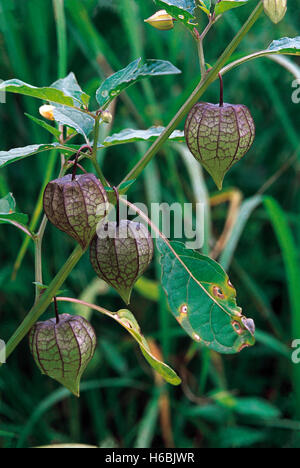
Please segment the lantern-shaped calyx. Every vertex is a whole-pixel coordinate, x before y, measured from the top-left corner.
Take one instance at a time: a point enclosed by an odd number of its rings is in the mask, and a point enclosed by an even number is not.
[[[148,230],[143,224],[125,220],[121,220],[119,224],[114,222],[109,222],[104,225],[102,229],[97,230],[97,234],[91,242],[90,251],[90,257],[93,268],[99,277],[116,289],[126,303],[129,304],[132,289],[137,279],[144,273],[151,261],[153,256],[153,242]]]
[[[243,105],[235,105],[223,103],[222,92],[221,87],[221,99],[220,104],[214,104],[202,102],[196,104],[191,110],[187,118],[185,125],[185,136],[188,147],[196,159],[200,162],[213,178],[218,188],[221,189],[224,177],[228,170],[245,155],[250,148],[254,140],[255,134],[255,125],[252,117],[247,107]]]
[[[278,23],[283,19],[286,13],[287,9],[287,0],[264,0],[264,8],[265,12],[269,17],[273,23],[277,24]]]
[[[105,189],[101,183],[94,174],[72,175],[70,174],[58,179],[51,181],[47,186],[44,193],[44,209],[48,218],[56,227],[69,235],[79,242],[82,248],[86,249],[95,233],[97,225],[106,216],[108,208],[108,201]]]
[[[83,317],[66,314],[58,315],[58,319],[54,318],[44,322],[38,322],[32,329],[29,337],[30,349],[37,365],[42,373],[50,377],[59,382],[71,391],[74,395],[79,396],[79,386],[82,375],[94,354],[96,345],[96,336],[93,327]]]
[[[174,28],[174,22],[175,18],[168,14],[166,10],[160,10],[150,17],[144,21],[152,26],[157,29],[162,30],[170,30]]]

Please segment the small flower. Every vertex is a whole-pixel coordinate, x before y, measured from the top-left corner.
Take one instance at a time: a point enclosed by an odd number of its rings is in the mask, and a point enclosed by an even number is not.
[[[287,9],[287,0],[264,0],[264,8],[265,12],[269,17],[273,23],[277,24],[278,23],[283,19],[286,13]]]
[[[54,118],[53,110],[54,112],[55,107],[51,105],[44,105],[39,108],[39,113],[45,118],[52,121],[56,120]]]
[[[160,10],[150,17],[144,21],[157,29],[162,30],[170,30],[174,28],[174,22],[175,18],[168,14],[166,10]]]

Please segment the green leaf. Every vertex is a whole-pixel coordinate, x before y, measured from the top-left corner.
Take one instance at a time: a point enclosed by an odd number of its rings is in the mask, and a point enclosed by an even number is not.
[[[260,419],[275,419],[279,418],[281,414],[280,410],[273,405],[266,401],[260,398],[244,397],[236,398],[235,401],[234,411],[240,415],[248,417],[252,417]]]
[[[56,128],[55,127],[50,125],[44,121],[33,116],[29,114],[25,113],[26,116],[38,125],[45,129],[46,130],[50,133],[58,140],[60,137],[60,131]]]
[[[123,309],[124,310],[119,310],[116,314],[112,314],[113,318],[119,322],[134,338],[138,343],[143,354],[145,358],[152,367],[169,383],[173,385],[178,385],[181,383],[181,379],[177,375],[169,366],[164,363],[160,361],[151,353],[150,348],[146,340],[142,334],[138,323],[133,315],[129,310]]]
[[[0,151],[0,168],[8,165],[9,164],[13,163],[30,156],[36,154],[54,149],[60,149],[67,153],[73,154],[73,149],[69,151],[64,147],[63,147],[58,143],[53,143],[51,144],[39,144],[31,145],[24,147],[14,148],[8,151]]]
[[[77,80],[73,72],[72,72],[64,78],[58,80],[51,85],[51,87],[63,91],[64,95],[72,97],[76,101],[80,104],[85,104],[83,105],[88,106],[90,98],[91,97],[84,93],[79,85]]]
[[[201,9],[208,15],[210,14],[211,4],[211,0],[199,0],[199,8]]]
[[[157,245],[161,255],[162,279],[162,285],[166,293],[172,313],[185,331],[196,341],[220,353],[231,354],[241,351],[245,346],[252,346],[255,342],[253,321],[243,316],[241,308],[236,305],[236,291],[225,272],[220,265],[208,257],[200,254],[195,251],[186,249],[183,243],[177,242],[167,243],[159,238]]]
[[[197,23],[194,13],[196,6],[196,0],[155,0],[156,4],[161,8],[166,10],[169,14],[184,24],[191,29],[193,29]],[[209,1],[207,0],[202,0],[202,3]]]
[[[123,91],[130,86],[134,84],[138,81],[147,77],[182,73],[182,72],[170,63],[171,62],[160,60],[147,60],[142,66],[141,61],[141,57],[130,64],[125,68],[112,75],[103,82],[96,93],[96,99],[101,107],[107,107],[109,103]]]
[[[13,79],[0,83],[0,91],[10,92],[24,95],[55,103],[66,105],[73,107],[74,103],[73,99],[62,91],[58,89],[51,87],[43,87],[39,88],[26,83],[21,81],[17,79]]]
[[[146,130],[125,129],[106,138],[102,145],[106,147],[121,144],[136,142],[141,141],[147,141],[151,142],[161,135],[165,129],[165,127],[152,127]],[[184,132],[176,130],[170,135],[169,140],[180,142],[184,142]]]
[[[248,0],[220,0],[222,1],[216,4],[215,11],[216,16],[217,16],[231,9],[242,6],[248,3]]]
[[[285,37],[278,40],[274,40],[270,45],[267,51],[274,53],[277,53],[291,55],[300,55],[300,36],[296,36],[298,37],[292,38]]]
[[[60,106],[54,108],[53,114],[56,121],[61,124],[69,127],[73,129],[80,134],[86,139],[92,131],[94,127],[95,121],[91,116],[83,112],[79,111],[74,108],[64,106]]]
[[[254,444],[261,442],[265,440],[267,436],[267,432],[262,430],[254,429],[246,427],[234,426],[236,427],[226,427],[219,430],[217,435],[219,444],[222,448],[239,448],[244,447],[248,448]]]
[[[4,198],[0,199],[0,224],[10,223],[15,222],[19,223],[23,225],[26,225],[28,221],[28,216],[24,214],[18,213],[16,213],[16,203],[12,193],[8,193]]]

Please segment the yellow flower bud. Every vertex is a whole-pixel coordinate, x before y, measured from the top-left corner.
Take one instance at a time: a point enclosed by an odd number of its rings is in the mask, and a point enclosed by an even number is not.
[[[157,29],[162,30],[169,30],[173,29],[174,25],[174,18],[170,15],[168,14],[166,10],[161,10],[156,13],[144,21]]]
[[[280,22],[284,17],[286,13],[287,9],[287,0],[264,0],[264,9],[266,14],[268,15],[272,22],[276,24]]]
[[[39,108],[39,113],[45,118],[49,120],[55,120],[54,117],[53,110],[54,112],[55,107],[51,105],[44,105]]]
[[[113,118],[112,114],[108,111],[103,111],[101,115],[102,119],[103,122],[109,124],[111,123]]]

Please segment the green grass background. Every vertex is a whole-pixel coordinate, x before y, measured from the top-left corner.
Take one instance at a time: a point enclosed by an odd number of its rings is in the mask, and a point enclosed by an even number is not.
[[[230,171],[225,180],[224,188],[241,190],[245,201],[232,237],[221,259],[238,291],[238,301],[248,317],[254,318],[258,329],[256,346],[235,356],[224,357],[201,348],[184,335],[170,314],[162,291],[144,286],[134,293],[131,307],[146,335],[155,339],[166,361],[176,369],[183,379],[183,385],[176,388],[161,385],[142,358],[136,345],[118,326],[107,318],[93,314],[91,319],[98,336],[97,352],[83,379],[81,398],[77,400],[55,382],[40,375],[29,352],[28,343],[23,341],[0,372],[0,447],[23,447],[61,443],[79,443],[110,447],[300,447],[300,377],[298,367],[291,364],[289,347],[292,340],[300,337],[299,318],[299,244],[300,240],[299,193],[299,106],[291,101],[293,76],[271,60],[261,59],[242,66],[226,75],[224,81],[226,102],[246,104],[254,115],[257,131],[255,143],[245,158]],[[161,77],[144,81],[128,91],[129,101],[118,100],[112,132],[130,127],[145,128],[158,124],[166,125],[199,81],[199,67],[196,49],[190,34],[178,23],[172,32],[159,32],[142,21],[156,11],[152,0],[12,0],[0,0],[0,41],[1,79],[17,78],[37,86],[45,86],[73,70],[86,93],[93,94],[110,69],[119,70],[138,57],[169,60],[182,70],[182,75]],[[30,309],[34,296],[34,268],[33,245],[29,246],[15,280],[11,280],[12,270],[23,241],[23,234],[8,225],[0,225],[0,337],[6,341]],[[167,143],[128,194],[131,202],[190,202],[206,188],[212,196],[216,190],[210,177],[205,174],[192,184],[189,173],[176,146]],[[32,217],[41,188],[46,179],[57,174],[60,155],[53,153],[42,153],[0,170],[0,197],[13,191],[20,211]],[[38,117],[39,101],[10,94],[5,104],[0,105],[0,150],[51,140],[51,136],[24,116],[25,112]],[[123,307],[121,300],[113,291],[94,286],[94,274],[86,254],[65,283],[65,295],[85,298],[111,310]],[[264,49],[274,38],[299,36],[299,8],[296,1],[290,0],[286,18],[276,27],[265,16],[261,18],[241,45],[237,53]],[[249,0],[249,5],[227,13],[209,34],[205,42],[207,62],[212,65],[257,2]],[[148,146],[131,144],[103,151],[100,156],[104,173],[111,183],[117,184],[140,157]],[[49,224],[43,246],[45,284],[51,280],[74,247],[74,242]],[[212,209],[212,241],[220,235],[227,213],[227,204]],[[268,197],[262,203],[252,198],[277,171],[282,172],[267,189]],[[206,93],[205,101],[217,102],[219,86],[215,82]],[[157,283],[160,274],[158,265],[154,263],[145,276]],[[60,311],[75,313],[70,304],[60,304]],[[283,173],[284,165],[294,154],[295,159]],[[203,13],[203,28],[207,22]],[[43,317],[53,314],[51,309]]]

